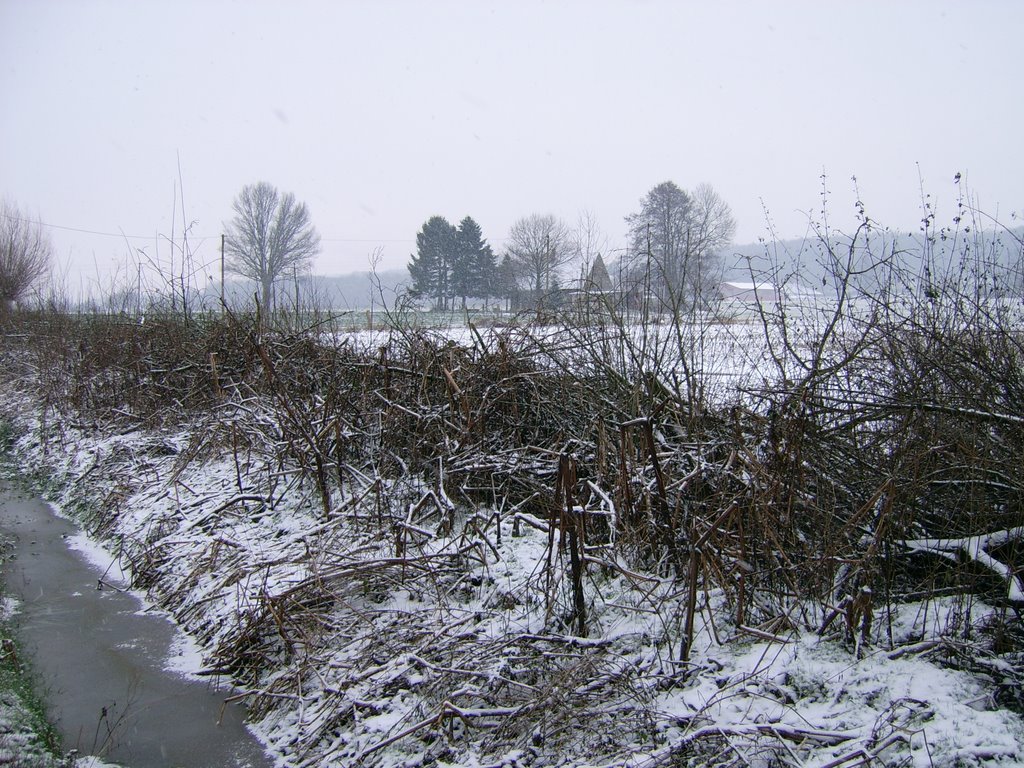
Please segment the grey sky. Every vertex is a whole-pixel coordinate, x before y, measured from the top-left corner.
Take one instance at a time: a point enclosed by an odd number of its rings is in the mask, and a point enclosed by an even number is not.
[[[853,174],[871,216],[895,228],[915,230],[920,216],[919,181],[938,204],[940,218],[953,216],[957,192],[952,176],[961,171],[983,209],[1006,220],[1024,209],[1020,35],[1024,30],[1024,3],[1016,2],[525,2],[124,2],[0,0],[0,193],[52,225],[133,236],[130,244],[166,261],[171,230],[179,160],[185,207],[198,260],[213,259],[233,198],[244,184],[264,179],[306,201],[325,243],[315,270],[328,275],[367,268],[369,252],[382,245],[384,267],[404,265],[425,218],[473,216],[499,251],[512,221],[525,214],[551,212],[573,223],[584,208],[595,214],[613,250],[625,243],[623,219],[650,187],[669,178],[687,190],[709,181],[734,209],[740,243],[766,235],[764,203],[781,238],[804,234],[808,212],[820,207],[822,171],[828,176],[834,225],[845,228],[852,220]],[[119,238],[52,228],[53,240],[74,281],[93,281],[126,263],[127,243]]]

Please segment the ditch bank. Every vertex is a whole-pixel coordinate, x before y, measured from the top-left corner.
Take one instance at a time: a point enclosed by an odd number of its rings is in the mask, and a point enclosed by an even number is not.
[[[589,634],[566,631],[571,559],[559,528],[520,508],[456,510],[445,492],[443,467],[435,479],[354,469],[328,512],[302,472],[280,459],[277,423],[251,398],[171,430],[21,420],[16,452],[26,470],[49,484],[45,494],[119,555],[135,586],[168,611],[202,647],[205,671],[232,678],[254,721],[254,730],[287,766],[477,766],[613,766],[706,765],[715,760],[836,765],[876,760],[917,766],[1018,765],[1024,730],[1020,717],[999,705],[994,684],[1007,670],[971,674],[941,662],[957,654],[984,657],[977,646],[946,639],[959,617],[955,602],[934,600],[926,611],[912,604],[895,608],[886,640],[877,629],[866,653],[854,653],[837,637],[784,624],[737,628],[718,607],[721,596],[710,589],[699,595],[689,661],[678,659],[681,594],[678,581],[655,572],[634,570],[610,547],[589,548],[586,601]],[[990,613],[978,602],[972,622]]]

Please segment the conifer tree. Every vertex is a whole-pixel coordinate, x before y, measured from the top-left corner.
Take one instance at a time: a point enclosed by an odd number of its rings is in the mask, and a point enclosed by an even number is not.
[[[457,231],[443,216],[432,216],[423,226],[417,236],[417,254],[412,255],[408,267],[412,281],[410,292],[415,296],[432,299],[435,309],[448,309],[448,301],[453,295],[453,274],[456,261],[457,247],[456,241]]]
[[[518,299],[518,283],[516,266],[510,254],[506,253],[497,269],[493,289],[493,296],[505,302],[505,309],[514,309]]]
[[[464,308],[468,297],[486,299],[492,295],[491,285],[495,275],[495,258],[491,248],[484,239],[479,224],[471,217],[467,216],[460,222],[456,237],[456,260],[453,278],[454,295],[460,296]]]

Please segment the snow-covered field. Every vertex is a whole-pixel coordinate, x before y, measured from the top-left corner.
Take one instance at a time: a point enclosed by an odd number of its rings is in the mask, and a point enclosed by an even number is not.
[[[94,533],[122,556],[118,564],[165,606],[203,649],[202,670],[233,674],[251,708],[255,731],[282,766],[526,766],[792,765],[828,767],[867,764],[933,766],[1024,765],[1024,720],[994,703],[1000,665],[972,674],[940,663],[964,645],[946,632],[952,625],[967,630],[952,601],[904,606],[894,622],[891,645],[879,621],[861,658],[839,638],[781,626],[755,632],[730,625],[715,608],[721,596],[703,593],[689,662],[680,662],[676,639],[684,600],[675,581],[632,571],[612,553],[594,549],[587,570],[588,638],[550,632],[552,611],[563,610],[567,575],[559,535],[528,516],[482,509],[447,520],[430,487],[405,477],[408,513],[385,539],[373,522],[381,513],[372,483],[351,490],[326,518],[283,466],[277,496],[269,503],[245,486],[256,473],[269,471],[261,456],[249,456],[241,467],[227,454],[191,455],[196,436],[210,424],[172,433],[107,434],[64,428],[59,442],[39,443],[39,425],[23,417],[17,451],[27,468],[51,479],[49,493],[64,509],[92,521]],[[967,622],[982,624],[991,610],[976,604]],[[8,393],[4,410],[15,413],[17,398]]]
[[[556,325],[468,327],[464,324],[408,330],[385,329],[352,331],[336,334],[332,341],[359,350],[376,350],[389,345],[395,335],[399,333],[465,348],[493,351],[503,346],[528,352],[533,360],[556,370],[560,368],[577,373],[592,371],[601,375],[608,367],[620,371],[653,371],[667,379],[689,375],[702,386],[704,395],[717,402],[734,397],[738,391],[760,387],[778,377],[778,361],[772,360],[761,322],[756,318],[728,324],[676,325],[667,318],[660,324],[598,325],[579,327]],[[792,360],[787,360],[787,369],[792,367]]]

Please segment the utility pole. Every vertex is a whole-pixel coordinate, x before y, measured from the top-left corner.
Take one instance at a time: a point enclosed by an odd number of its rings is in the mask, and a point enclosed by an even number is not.
[[[226,310],[225,297],[225,247],[226,237],[223,233],[221,236],[221,246],[220,253],[221,257],[220,262],[220,294],[222,309],[222,314],[224,314]]]
[[[545,283],[544,290],[550,290],[551,285],[552,257],[550,246],[550,234],[545,234],[545,250],[544,257]],[[537,296],[537,301],[539,301],[541,297]]]

